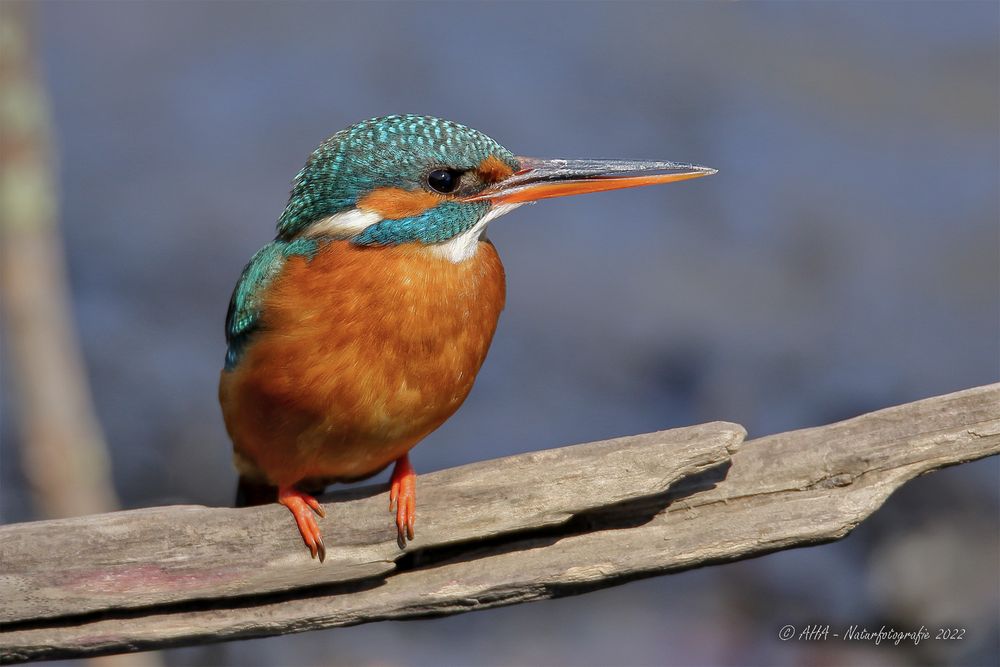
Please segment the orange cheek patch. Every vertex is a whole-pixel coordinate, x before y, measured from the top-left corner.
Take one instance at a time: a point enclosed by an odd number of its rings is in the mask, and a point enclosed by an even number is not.
[[[504,162],[495,156],[491,155],[480,163],[477,170],[482,180],[487,183],[493,184],[509,177],[513,172],[512,168]]]
[[[384,187],[375,189],[369,194],[358,200],[357,205],[360,209],[377,213],[384,219],[398,219],[416,216],[441,203],[445,199],[432,193],[418,190],[412,191],[400,188]]]

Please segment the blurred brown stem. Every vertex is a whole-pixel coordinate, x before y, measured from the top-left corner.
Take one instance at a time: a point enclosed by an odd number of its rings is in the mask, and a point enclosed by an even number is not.
[[[69,304],[63,248],[57,225],[57,200],[48,103],[34,64],[29,4],[0,2],[0,311],[3,317],[3,336],[11,365],[7,378],[17,406],[25,473],[34,488],[38,512],[51,518],[105,512],[118,507],[110,479],[108,457],[101,429],[95,416]]]

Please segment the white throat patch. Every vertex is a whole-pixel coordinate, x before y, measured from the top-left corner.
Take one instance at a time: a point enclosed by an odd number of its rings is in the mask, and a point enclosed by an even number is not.
[[[460,263],[471,258],[476,252],[480,239],[485,237],[487,225],[493,220],[512,211],[522,205],[521,203],[494,205],[473,227],[446,241],[428,246],[431,252],[454,263]]]

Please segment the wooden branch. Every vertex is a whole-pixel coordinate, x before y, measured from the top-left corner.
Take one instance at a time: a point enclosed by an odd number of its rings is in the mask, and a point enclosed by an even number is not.
[[[279,634],[380,620],[442,615],[583,592],[637,578],[839,539],[880,506],[895,489],[917,474],[1000,453],[1000,384],[996,384],[887,409],[833,425],[775,435],[740,444],[744,431],[734,424],[717,423],[506,458],[425,475],[419,479],[418,538],[402,553],[395,545],[384,485],[326,497],[329,558],[323,566],[309,560],[282,507],[227,509],[171,507],[0,527],[0,662],[90,655]]]

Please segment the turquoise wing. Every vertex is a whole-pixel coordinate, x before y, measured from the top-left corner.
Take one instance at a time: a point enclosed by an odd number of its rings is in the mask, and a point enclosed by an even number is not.
[[[238,362],[241,354],[251,336],[260,325],[262,310],[262,296],[266,289],[280,272],[286,260],[293,255],[301,255],[311,259],[315,254],[317,248],[316,241],[309,239],[300,239],[287,242],[277,240],[265,246],[255,254],[245,267],[231,297],[226,319],[226,332],[227,350],[225,362],[225,370],[231,370]]]

